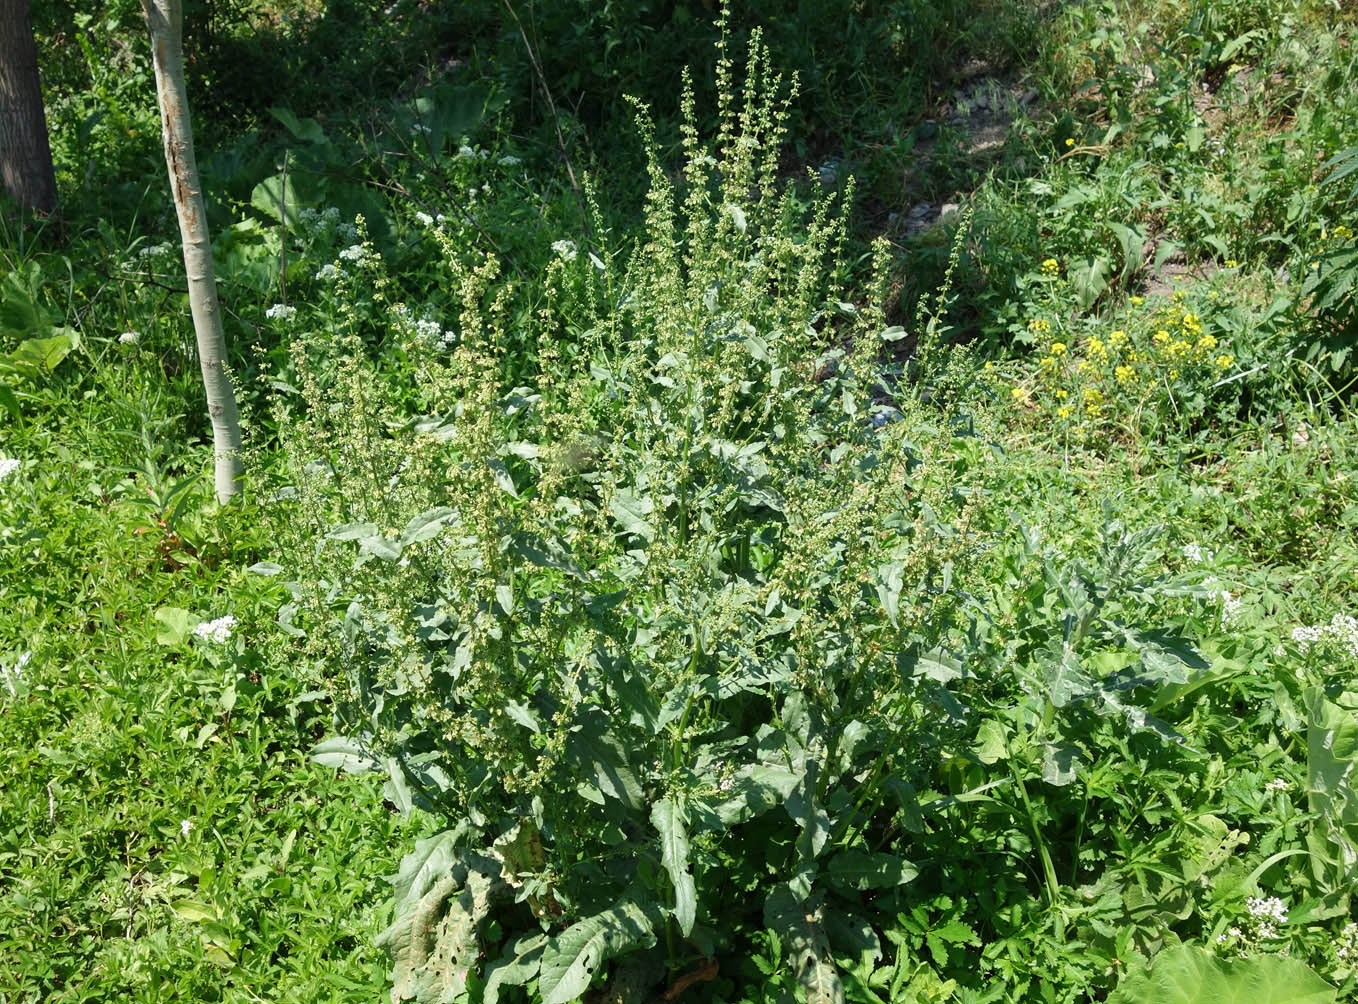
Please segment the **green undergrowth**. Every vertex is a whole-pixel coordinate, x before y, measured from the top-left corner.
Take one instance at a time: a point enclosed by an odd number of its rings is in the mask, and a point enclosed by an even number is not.
[[[207,426],[168,203],[138,179],[162,170],[144,55],[116,41],[136,23],[133,4],[111,4],[98,24],[44,11],[52,51],[63,217],[6,225],[0,294],[0,872],[0,996],[6,1000],[471,1001],[909,1002],[1352,999],[1358,964],[1358,676],[1358,431],[1353,410],[1354,78],[1351,14],[1309,0],[862,9],[838,42],[816,26],[849,5],[781,10],[749,49],[749,10],[720,29],[696,6],[669,19],[638,3],[560,5],[519,29],[505,7],[394,5],[384,24],[341,5],[233,3],[204,27],[194,93],[219,85],[199,135],[234,372],[248,427],[246,492],[226,507],[209,497]],[[947,108],[972,75],[1036,93],[998,145],[974,150]],[[414,42],[387,67],[356,46],[326,90],[308,67],[335,39],[368,42],[405,24]],[[917,198],[961,202],[959,216],[906,235],[888,221]],[[242,52],[288,83],[262,108],[231,57]],[[684,61],[695,66],[683,95],[618,100]],[[882,69],[924,39],[930,57],[887,81]],[[534,57],[555,89],[558,115],[548,115]],[[811,59],[798,91],[777,69]]]

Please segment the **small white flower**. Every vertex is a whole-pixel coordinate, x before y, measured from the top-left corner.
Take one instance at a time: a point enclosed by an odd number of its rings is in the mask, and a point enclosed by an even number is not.
[[[432,225],[434,221],[432,216],[422,211],[417,211],[414,215],[416,220],[423,226],[428,227]]]
[[[315,275],[315,280],[325,282],[334,281],[344,276],[344,273],[338,267],[333,264],[328,263],[321,268]]]
[[[1285,791],[1290,787],[1289,783],[1283,778],[1274,778],[1265,785],[1265,790],[1276,791]]]
[[[475,159],[477,155],[475,150],[467,144],[460,145],[455,159]]]
[[[328,223],[338,223],[340,216],[340,210],[336,207],[327,207],[321,215],[323,220]]]
[[[0,480],[2,480],[17,470],[21,465],[21,461],[14,458],[0,458]]]
[[[512,155],[505,155],[499,158],[498,163],[500,166],[507,167],[512,167],[520,165],[522,162],[520,158]]]
[[[358,261],[362,258],[363,252],[362,245],[354,244],[340,251],[338,255],[341,259],[348,261]]]
[[[287,320],[292,318],[297,312],[294,306],[283,304],[275,304],[266,310],[266,317],[270,319],[276,319]]]
[[[336,234],[339,239],[343,241],[352,242],[356,240],[358,235],[357,228],[354,224],[350,223],[339,224],[336,228]]]
[[[140,332],[133,330],[122,332],[118,337],[118,343],[127,345],[134,344],[140,339]]]
[[[1265,922],[1261,927],[1261,936],[1270,937],[1275,935],[1264,935],[1262,930],[1263,926],[1270,926],[1274,923],[1287,923],[1288,909],[1281,899],[1274,897],[1248,899],[1246,905],[1251,916]]]
[[[574,241],[563,239],[553,242],[551,247],[554,252],[565,261],[574,261],[578,254],[578,248]]]
[[[1229,625],[1237,619],[1243,607],[1243,598],[1233,596],[1229,591],[1223,591],[1219,596],[1222,604],[1221,617],[1224,625]]]
[[[1189,543],[1183,547],[1182,552],[1184,556],[1187,560],[1196,564],[1204,562],[1207,558],[1206,553],[1198,543]]]
[[[225,615],[213,620],[200,623],[194,629],[193,633],[199,638],[219,644],[224,644],[232,637],[232,629],[237,622],[233,615]]]
[[[179,825],[182,838],[183,837],[187,837],[193,828],[193,824],[191,820],[187,819],[182,819]]]

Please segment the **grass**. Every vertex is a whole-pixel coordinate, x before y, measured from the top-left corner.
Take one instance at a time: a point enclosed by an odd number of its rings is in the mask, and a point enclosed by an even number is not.
[[[912,145],[959,85],[943,64],[890,85],[871,77],[869,32],[831,56],[794,116],[793,175],[828,159],[861,166],[865,183],[846,257],[854,302],[866,300],[866,238],[883,229],[896,245],[889,319],[911,321],[961,248],[941,325],[971,352],[924,395],[939,426],[966,417],[957,436],[930,433],[931,492],[974,491],[954,582],[941,635],[983,669],[956,687],[965,706],[908,768],[928,823],[861,827],[877,851],[900,851],[920,867],[872,951],[833,950],[851,1001],[1089,1000],[1180,937],[1227,959],[1292,953],[1352,1000],[1358,959],[1343,853],[1358,836],[1323,794],[1319,710],[1353,719],[1354,660],[1339,634],[1305,634],[1353,611],[1358,593],[1358,424],[1352,408],[1351,298],[1321,309],[1305,284],[1322,266],[1339,289],[1358,208],[1339,186],[1320,186],[1322,162],[1358,140],[1353,16],[1312,1],[1085,3],[1036,13],[996,4],[949,39],[974,45],[1004,84],[1031,83],[1040,97],[995,153]],[[85,54],[63,65],[57,122],[89,126],[58,141],[64,187],[78,186],[84,163],[105,165],[61,227],[6,230],[4,271],[17,276],[35,261],[40,286],[5,285],[0,351],[8,354],[33,331],[71,327],[81,344],[50,368],[0,369],[18,404],[0,427],[0,456],[21,462],[0,480],[0,708],[0,999],[7,1001],[372,1001],[389,992],[391,963],[374,941],[391,918],[389,881],[409,849],[449,822],[433,812],[402,815],[371,785],[312,762],[309,752],[337,723],[323,673],[276,624],[290,587],[258,564],[288,558],[265,529],[290,423],[307,417],[288,327],[265,322],[264,307],[280,300],[276,219],[248,202],[284,135],[235,92],[204,134],[224,137],[209,170],[233,180],[215,212],[238,374],[253,418],[251,479],[242,498],[223,508],[211,500],[200,389],[169,259],[139,259],[136,247],[172,238],[163,200],[130,187],[154,124],[128,84],[146,77],[134,49],[118,49],[127,73],[112,78]],[[450,134],[442,155],[409,142],[411,82],[386,77],[395,132],[375,138],[317,101],[327,137],[296,153],[300,191],[362,208],[393,273],[388,299],[445,322],[471,306],[448,281],[414,212],[449,212],[469,247],[495,248],[513,268],[504,339],[493,359],[508,387],[565,371],[592,351],[588,259],[562,263],[551,242],[569,236],[619,268],[639,223],[636,163],[607,95],[655,30],[608,19],[593,26],[619,46],[605,59],[570,43],[594,97],[580,106],[602,147],[582,154],[580,122],[565,120],[571,155],[592,163],[601,212],[588,231],[532,88],[490,60],[517,50],[481,33],[453,90],[425,91],[421,115]],[[1139,631],[1154,622],[1193,641],[1211,670],[1164,692],[1156,709],[1188,742],[1169,745],[1092,711],[1043,713],[1039,656],[1088,592],[1119,585],[1098,573],[1111,527],[1165,526],[1141,572],[1178,578],[1150,600],[1110,599],[1109,616]],[[358,346],[394,419],[416,413],[420,362],[373,304],[314,279],[347,241],[330,228],[291,247],[286,287],[307,331]],[[686,998],[756,1003],[798,992],[797,945],[760,918],[739,920],[714,980],[694,984]],[[882,207],[926,197],[970,206],[970,230],[896,231]],[[299,77],[309,49],[283,54],[258,2],[248,31],[214,40],[223,53],[265,45]],[[719,841],[701,848],[703,867],[759,890],[760,869]],[[1293,910],[1279,937],[1267,937],[1247,904],[1276,895]],[[1100,673],[1117,673],[1129,657],[1112,629],[1087,654]],[[1025,66],[997,29],[1020,16],[1040,55]],[[455,54],[437,17],[419,29],[430,60]],[[230,614],[237,624],[221,645],[193,634],[193,625]],[[790,23],[773,32],[795,48],[815,43]],[[571,400],[597,422],[606,398]],[[793,853],[770,823],[769,855]],[[879,110],[841,95],[892,95]],[[490,156],[456,157],[463,135]],[[954,31],[947,18],[911,31]],[[678,131],[659,108],[661,139]],[[345,33],[337,17],[312,30]]]

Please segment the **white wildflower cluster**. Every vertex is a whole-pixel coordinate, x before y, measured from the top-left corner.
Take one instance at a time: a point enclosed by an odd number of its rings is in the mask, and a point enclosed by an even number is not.
[[[11,696],[16,696],[18,692],[18,685],[23,681],[23,671],[32,658],[32,652],[28,651],[21,654],[12,666],[0,662],[0,676],[3,680]]]
[[[186,819],[180,821],[180,831],[182,837],[187,837],[193,828],[192,820]]]
[[[498,160],[498,164],[503,167],[515,167],[522,163],[521,159],[512,155],[503,155]]]
[[[416,136],[425,135],[430,135],[432,131],[430,127],[422,123],[416,122],[411,127],[411,133]]]
[[[1279,777],[1271,780],[1265,785],[1265,789],[1269,791],[1285,791],[1289,789],[1290,785],[1285,779]]]
[[[232,628],[238,623],[233,615],[225,615],[212,620],[199,623],[193,630],[194,635],[203,640],[219,644],[225,644],[232,637]]]
[[[550,248],[562,259],[569,262],[575,260],[578,254],[578,248],[574,241],[566,239],[554,241]]]
[[[1205,551],[1200,544],[1194,542],[1188,544],[1183,547],[1182,552],[1185,558],[1190,562],[1196,564],[1200,564],[1211,560],[1210,552]]]
[[[1286,924],[1288,917],[1288,910],[1283,901],[1275,897],[1266,898],[1249,898],[1246,905],[1255,929],[1254,933],[1256,938],[1264,940],[1272,940],[1278,937],[1277,925]]]
[[[266,316],[268,319],[281,320],[289,320],[297,313],[297,309],[293,306],[284,304],[276,304],[266,309]]]
[[[129,330],[121,333],[118,337],[119,344],[129,345],[137,343],[140,338],[140,332],[133,330]]]
[[[417,222],[418,222],[425,227],[430,227],[435,222],[432,216],[422,211],[417,211],[414,215]]]
[[[336,281],[344,277],[345,273],[332,263],[328,263],[315,273],[316,281],[329,282]]]
[[[486,159],[488,156],[488,152],[484,150],[477,150],[464,141],[459,147],[455,158],[461,160],[468,159]]]
[[[1219,595],[1221,606],[1221,617],[1223,626],[1227,626],[1235,622],[1239,617],[1243,604],[1243,598],[1232,595],[1229,591],[1222,591]]]
[[[336,207],[328,207],[323,210],[307,207],[300,210],[298,217],[303,226],[312,238],[328,238],[332,233],[340,242],[351,243],[357,239],[357,229],[352,222],[341,222],[341,211]]]
[[[361,261],[363,254],[363,247],[358,244],[353,244],[339,251],[338,257],[346,261],[357,262]]]
[[[1313,645],[1325,641],[1332,642],[1344,648],[1352,658],[1358,660],[1358,619],[1346,614],[1336,613],[1328,625],[1300,626],[1291,631],[1291,638],[1304,652]]]
[[[3,480],[16,471],[21,465],[21,461],[14,458],[0,458],[0,480]]]
[[[174,250],[173,245],[166,243],[145,246],[138,251],[137,257],[144,261],[154,259],[168,255]]]
[[[1340,962],[1351,966],[1358,965],[1358,923],[1349,922],[1342,931],[1338,939],[1335,943],[1335,956]]]

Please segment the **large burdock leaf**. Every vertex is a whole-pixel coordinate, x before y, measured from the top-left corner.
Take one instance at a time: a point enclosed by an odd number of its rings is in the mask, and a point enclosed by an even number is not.
[[[800,903],[788,884],[773,889],[764,902],[764,925],[778,935],[784,945],[806,997],[807,1004],[843,1004],[845,998],[843,986],[832,957],[830,944],[823,925],[822,910],[819,893]]]
[[[550,942],[541,959],[538,988],[543,1004],[568,1004],[584,993],[601,963],[624,952],[652,941],[652,921],[638,904],[631,902],[624,902],[594,916],[576,923]]]
[[[1147,966],[1129,972],[1108,1000],[1108,1004],[1255,1004],[1335,1004],[1336,991],[1299,960],[1275,955],[1259,955],[1244,959],[1224,960],[1197,946],[1184,944],[1163,950]]]
[[[675,917],[685,938],[692,932],[696,914],[696,888],[694,878],[689,869],[689,843],[684,823],[683,809],[669,798],[656,802],[652,808],[651,820],[660,835],[662,863],[670,878],[675,891]]]

